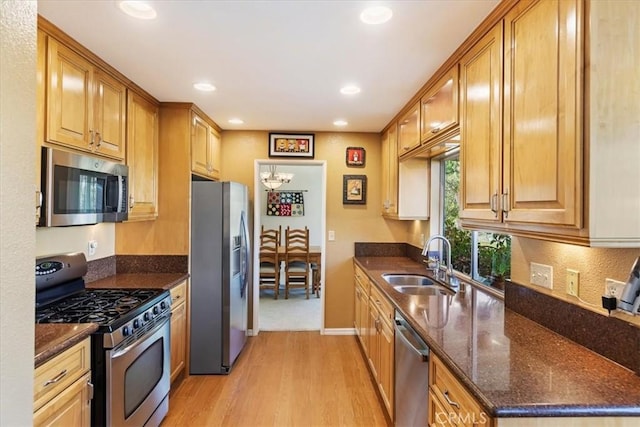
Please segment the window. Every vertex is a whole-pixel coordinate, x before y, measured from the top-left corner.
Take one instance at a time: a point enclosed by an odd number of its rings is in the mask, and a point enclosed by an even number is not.
[[[454,270],[461,272],[469,276],[474,280],[499,289],[504,289],[504,280],[510,278],[511,237],[507,235],[478,231],[465,230],[461,228],[459,219],[460,169],[459,155],[457,152],[440,160],[441,215],[441,221],[440,228],[443,234],[450,241],[452,249],[452,262]]]

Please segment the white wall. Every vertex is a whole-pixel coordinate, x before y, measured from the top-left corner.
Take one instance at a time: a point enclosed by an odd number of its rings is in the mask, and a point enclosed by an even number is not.
[[[33,413],[33,383],[35,292],[34,260],[35,256],[35,187],[34,183],[36,126],[36,23],[37,13],[35,1],[1,1],[0,6],[0,251],[0,426],[23,426],[32,425]]]
[[[36,256],[41,257],[41,256],[72,252],[84,252],[88,260],[93,260],[115,255],[115,223],[102,223],[94,225],[66,227],[40,227],[36,229]],[[94,240],[99,244],[93,257],[88,255],[88,241]]]
[[[320,246],[322,243],[322,165],[293,165],[285,164],[277,166],[277,172],[290,173],[295,174],[291,182],[287,184],[283,184],[278,190],[308,190],[303,193],[304,197],[304,207],[305,211],[304,216],[296,217],[286,217],[270,216],[266,215],[267,203],[267,191],[262,191],[261,190],[260,217],[260,224],[267,228],[277,228],[282,224],[282,232],[284,237],[284,232],[287,226],[294,228],[304,228],[306,225],[309,229],[310,241],[310,246]],[[260,171],[266,171],[267,167],[263,165]],[[262,186],[263,190],[267,189]]]

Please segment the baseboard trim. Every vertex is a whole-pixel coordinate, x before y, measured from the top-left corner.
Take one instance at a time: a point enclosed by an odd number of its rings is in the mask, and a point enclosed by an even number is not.
[[[323,335],[355,335],[355,328],[325,328],[323,331]]]

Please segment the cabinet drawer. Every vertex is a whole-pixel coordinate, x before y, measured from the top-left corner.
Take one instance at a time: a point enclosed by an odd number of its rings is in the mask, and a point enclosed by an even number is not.
[[[35,369],[34,378],[34,410],[37,410],[59,393],[74,382],[84,374],[90,370],[90,337],[86,339],[51,359]]]
[[[173,287],[170,291],[172,304],[172,309],[186,300],[186,281]]]
[[[381,317],[385,320],[388,325],[392,325],[394,317],[394,309],[392,305],[389,301],[383,294],[376,286],[370,286],[370,299],[378,309],[380,311]]]
[[[459,425],[490,425],[491,421],[489,417],[483,410],[473,397],[438,358],[432,354],[431,361],[431,370],[430,374],[431,392],[441,405],[445,412],[450,415],[450,420]]]

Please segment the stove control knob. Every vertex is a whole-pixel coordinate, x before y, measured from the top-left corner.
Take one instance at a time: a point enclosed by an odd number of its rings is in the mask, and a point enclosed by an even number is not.
[[[140,323],[139,319],[135,319],[133,323],[133,327],[134,329],[138,329],[140,327]]]
[[[122,335],[125,336],[125,337],[130,335],[130,333],[129,326],[124,326],[122,329]]]
[[[151,317],[151,314],[149,312],[145,312],[143,317],[144,321],[149,321]]]
[[[161,309],[164,310],[165,310],[167,306],[165,301],[162,301],[160,305]]]
[[[159,310],[158,306],[154,306],[153,309],[153,313],[154,315],[158,315],[159,314]]]

